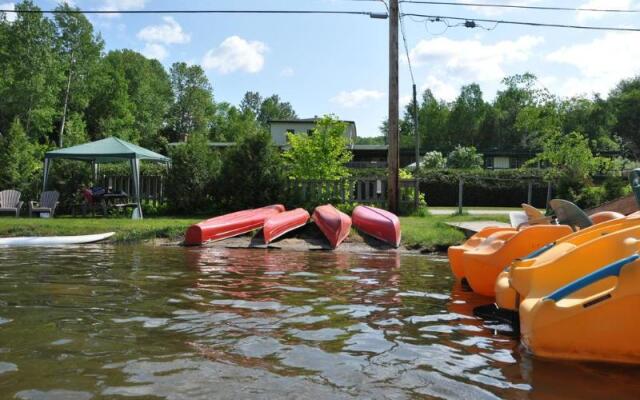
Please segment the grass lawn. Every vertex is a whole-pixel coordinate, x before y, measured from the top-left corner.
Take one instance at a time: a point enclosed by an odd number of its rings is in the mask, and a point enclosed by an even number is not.
[[[445,224],[448,222],[459,222],[488,220],[504,222],[508,222],[508,217],[504,215],[498,215],[494,216],[490,215],[474,216],[466,215],[460,216],[434,215],[436,216],[418,217],[401,217],[402,237],[402,241],[404,245],[410,248],[420,248],[434,250],[442,250],[451,245],[463,242],[465,238],[464,234],[460,230]]]
[[[115,242],[134,242],[160,238],[164,238],[172,240],[180,240],[188,226],[203,219],[197,218],[150,217],[141,221],[122,218],[75,218],[65,217],[50,219],[1,217],[0,222],[0,237],[78,235],[116,231]],[[486,220],[507,221],[505,216],[443,216],[409,217],[401,217],[403,244],[408,247],[435,250],[440,250],[452,244],[458,243],[464,240],[464,236],[462,232],[445,224],[447,222],[460,221]]]
[[[160,238],[175,240],[181,238],[188,226],[204,218],[191,219],[187,218],[146,218],[142,220],[134,220],[122,218],[76,218],[64,217],[51,219],[33,218],[23,218],[1,217],[0,222],[0,237],[81,235],[116,231],[115,242],[132,242]]]

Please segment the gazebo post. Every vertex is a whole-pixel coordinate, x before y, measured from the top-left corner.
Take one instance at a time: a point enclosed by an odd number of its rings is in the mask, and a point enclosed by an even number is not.
[[[132,176],[134,185],[134,194],[136,201],[137,206],[134,210],[132,214],[132,219],[143,219],[143,215],[141,206],[140,195],[140,175],[139,160],[136,158],[132,158],[131,161]]]
[[[43,176],[43,187],[42,192],[46,191],[46,189],[48,178],[51,163],[51,159],[45,157],[44,161]]]

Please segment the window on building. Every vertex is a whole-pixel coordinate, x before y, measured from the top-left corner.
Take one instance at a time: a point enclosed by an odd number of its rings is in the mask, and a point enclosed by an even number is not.
[[[314,132],[314,129],[308,129],[307,131],[307,135],[310,136],[312,136]]]
[[[508,157],[494,157],[494,160],[493,165],[494,169],[508,169],[511,167],[510,162],[510,158]]]

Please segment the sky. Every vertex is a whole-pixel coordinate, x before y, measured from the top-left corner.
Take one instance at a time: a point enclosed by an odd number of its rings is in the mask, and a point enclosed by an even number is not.
[[[359,136],[379,136],[379,125],[387,118],[388,62],[388,21],[357,15],[119,15],[93,15],[89,17],[104,39],[107,50],[129,48],[161,61],[168,68],[177,61],[201,65],[212,83],[215,100],[238,104],[246,91],[259,91],[264,97],[274,94],[291,103],[299,116],[303,118],[332,113],[343,119],[356,121]],[[640,33],[590,31],[480,23],[481,27],[473,29],[416,18],[406,17],[404,21],[408,51],[419,93],[429,88],[437,97],[447,101],[454,100],[463,84],[479,83],[487,100],[493,100],[504,76],[532,72],[551,93],[566,97],[599,93],[605,96],[620,80],[640,74]],[[383,1],[309,0],[73,0],[73,4],[83,9],[135,10],[149,9],[253,9],[386,11]],[[640,14],[542,11],[403,3],[402,12],[470,18],[482,18],[600,26],[640,27]],[[640,0],[466,0],[465,2],[596,8],[640,9]],[[404,48],[401,40],[400,85],[401,104],[409,103],[412,83]],[[51,9],[57,4],[57,0],[35,0],[42,9]],[[11,8],[13,4],[0,0],[0,9]]]

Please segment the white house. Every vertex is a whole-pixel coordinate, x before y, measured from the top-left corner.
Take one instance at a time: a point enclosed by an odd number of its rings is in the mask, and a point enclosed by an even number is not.
[[[315,117],[314,118],[287,120],[272,120],[268,121],[273,142],[277,146],[283,147],[287,145],[287,133],[299,134],[304,133],[310,134],[314,129],[319,118]],[[356,125],[354,121],[340,121],[347,125],[344,134],[348,139],[350,144],[354,144],[357,136]]]

